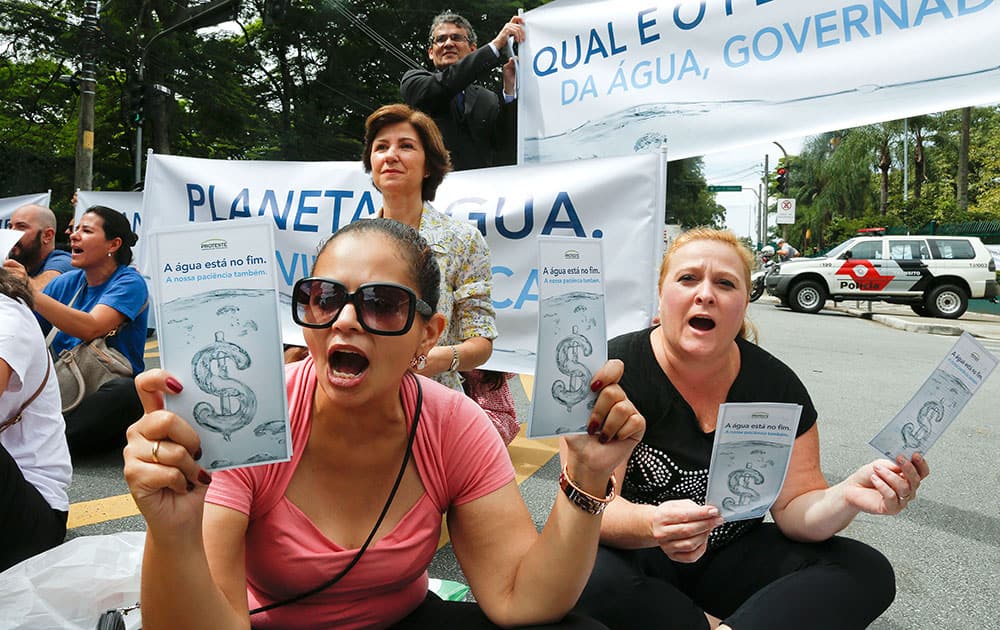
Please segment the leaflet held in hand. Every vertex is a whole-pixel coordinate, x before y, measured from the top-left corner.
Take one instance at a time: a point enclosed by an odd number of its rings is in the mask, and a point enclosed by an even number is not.
[[[901,454],[908,459],[915,453],[925,454],[949,426],[997,365],[998,359],[981,345],[973,336],[965,331],[945,357],[906,405],[868,444],[888,458],[894,460]]]
[[[780,493],[787,471],[802,409],[802,405],[783,403],[725,403],[720,405],[710,466],[706,504],[716,506],[727,522],[761,517],[769,510]]]
[[[157,313],[159,347],[162,367],[180,380],[185,389],[179,394],[165,396],[165,407],[190,423],[200,436],[204,468],[209,471],[286,461],[292,457],[278,307],[277,271],[274,262],[274,223],[255,218],[162,228],[151,234],[152,282]]]
[[[604,303],[603,264],[602,240],[567,237],[539,236],[539,319],[535,374],[531,409],[526,433],[529,438],[585,433],[590,414],[598,395],[589,388],[594,375],[607,361],[607,339]]]

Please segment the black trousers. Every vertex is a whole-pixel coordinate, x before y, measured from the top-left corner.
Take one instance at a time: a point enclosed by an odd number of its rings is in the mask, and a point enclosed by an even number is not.
[[[735,630],[746,630],[807,627],[813,630],[845,630],[865,628],[887,608],[895,597],[895,576],[889,561],[875,549],[857,541],[837,536],[821,543],[799,543],[786,538],[772,522],[760,525],[727,546],[708,552],[694,564],[674,563],[658,548],[623,550],[600,547],[592,576],[575,610],[598,620],[612,628],[634,628],[709,629],[705,611],[725,621]]]
[[[0,572],[25,559],[61,544],[65,538],[68,513],[53,509],[32,484],[26,481],[16,462],[4,447],[0,444],[0,537]]]
[[[126,443],[125,430],[142,416],[142,406],[137,394],[133,378],[129,377],[123,377],[109,380],[95,392],[83,400],[79,406],[65,415],[67,441],[71,454],[76,456],[123,448]]]
[[[494,630],[500,627],[491,622],[476,603],[468,602],[454,602],[441,600],[436,594],[428,592],[425,601],[408,616],[392,627],[396,630],[436,629],[449,628],[468,630],[476,630],[483,629]],[[571,613],[559,623],[523,627],[528,628],[562,630],[606,630],[606,626],[576,613]]]

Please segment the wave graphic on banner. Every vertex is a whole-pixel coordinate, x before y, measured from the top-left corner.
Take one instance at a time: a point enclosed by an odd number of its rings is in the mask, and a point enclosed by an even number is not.
[[[999,75],[1000,65],[972,71],[891,84],[864,84],[853,88],[781,100],[753,99],[742,99],[688,102],[663,102],[642,104],[612,113],[600,119],[589,121],[577,128],[543,137],[525,137],[524,142],[524,163],[546,162],[570,159],[584,159],[626,154],[652,152],[669,140],[668,127],[683,124],[676,120],[707,115],[739,117],[741,108],[777,107],[852,95],[868,95],[883,91],[926,86],[943,81],[980,77],[985,81],[1000,81],[1000,76],[991,79],[988,75]],[[828,130],[809,127],[798,131],[805,134]]]

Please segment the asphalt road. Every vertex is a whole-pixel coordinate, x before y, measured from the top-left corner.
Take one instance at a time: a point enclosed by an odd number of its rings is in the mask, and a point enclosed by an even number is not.
[[[1000,449],[1000,420],[996,405],[1000,398],[1000,376],[994,374],[927,456],[933,472],[910,507],[898,517],[859,516],[844,534],[871,544],[890,558],[896,570],[898,591],[895,603],[871,628],[884,630],[997,627],[1000,609],[1000,471],[993,462]],[[931,322],[877,305],[873,310],[886,316],[880,322],[863,319],[848,306],[810,316],[779,308],[766,297],[751,306],[751,316],[760,329],[760,344],[790,365],[806,383],[819,412],[822,470],[830,482],[838,481],[877,455],[866,442],[908,401],[955,341],[954,336],[929,333]],[[73,503],[126,494],[119,452],[76,462],[70,497]],[[552,458],[523,482],[520,488],[538,527],[543,525],[555,495],[559,471],[557,458]],[[141,516],[116,517],[116,510],[129,511],[127,500],[97,502],[91,520],[102,521],[72,529],[69,537],[145,529]],[[971,328],[989,348],[1000,355],[1000,318],[981,320],[970,314],[970,320],[942,324]],[[432,577],[459,580],[463,578],[448,544],[438,552],[430,569]],[[529,404],[519,380],[512,381],[520,418],[527,418]]]
[[[1000,420],[996,404],[1000,397],[1000,375],[993,374],[928,454],[932,474],[922,485],[917,499],[897,517],[859,516],[844,533],[879,548],[892,562],[897,574],[898,597],[888,611],[871,627],[884,630],[996,627],[1000,612],[1000,472],[993,463],[1000,448]],[[902,322],[868,321],[843,311],[825,310],[815,315],[800,314],[765,303],[753,306],[751,313],[761,330],[761,345],[789,364],[806,383],[819,413],[822,469],[829,482],[837,482],[877,454],[866,443],[910,399],[957,338],[930,333],[899,329],[903,322],[910,325],[933,324],[878,305],[874,309]],[[994,353],[1000,353],[1000,323],[970,319],[969,326]],[[962,319],[948,324],[963,327]]]

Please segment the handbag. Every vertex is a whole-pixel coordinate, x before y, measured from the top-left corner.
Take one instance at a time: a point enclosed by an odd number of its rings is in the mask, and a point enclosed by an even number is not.
[[[103,337],[98,337],[87,342],[83,342],[72,348],[62,350],[54,360],[55,370],[59,386],[62,404],[62,413],[66,414],[77,408],[85,398],[98,390],[104,383],[115,378],[133,376],[131,362],[121,352],[107,344],[107,339],[115,335],[119,329],[116,328]],[[54,325],[47,338],[49,346],[58,330]],[[72,306],[83,289],[82,285],[73,297],[68,306]]]
[[[62,351],[54,363],[62,401],[62,412],[66,414],[77,408],[86,397],[94,393],[107,381],[120,377],[132,377],[133,371],[130,362],[121,352],[107,345],[106,339],[116,334],[117,328],[105,337],[99,337]]]

